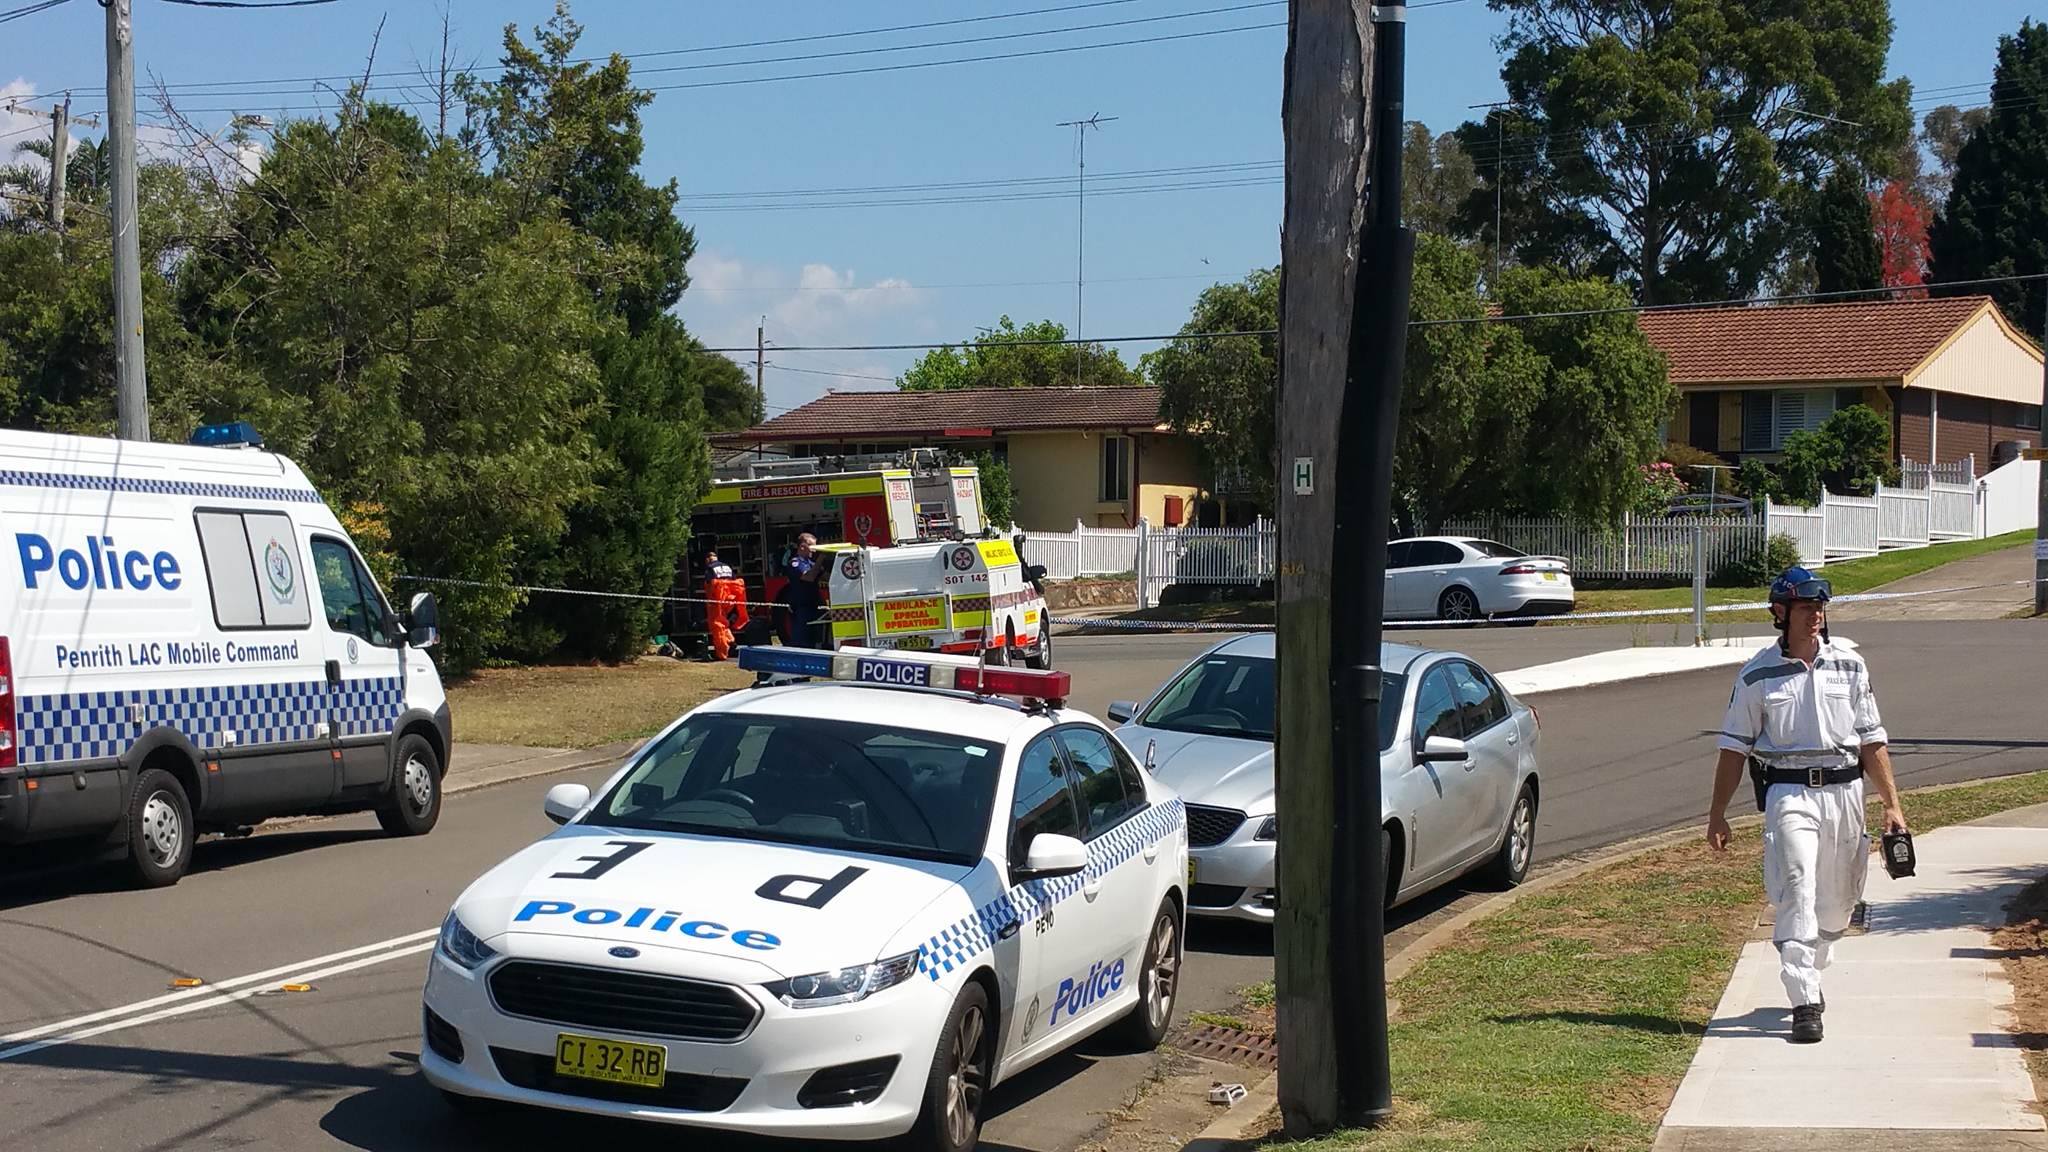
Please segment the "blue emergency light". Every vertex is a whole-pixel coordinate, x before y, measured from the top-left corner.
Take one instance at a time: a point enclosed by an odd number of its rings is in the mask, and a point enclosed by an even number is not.
[[[768,675],[786,675],[899,688],[953,691],[1061,702],[1070,695],[1070,675],[1063,671],[1042,671],[984,667],[976,658],[930,654],[908,654],[882,650],[852,649],[838,651],[766,646],[741,646],[736,660],[740,669]]]
[[[260,447],[264,442],[262,436],[246,421],[237,421],[230,423],[204,425],[195,429],[188,442],[195,446],[228,447]]]

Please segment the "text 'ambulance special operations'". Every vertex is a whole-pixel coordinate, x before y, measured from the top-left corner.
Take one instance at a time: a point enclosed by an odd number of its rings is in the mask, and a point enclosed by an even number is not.
[[[0,431],[0,538],[11,562],[0,580],[0,844],[78,845],[125,856],[141,884],[176,883],[202,833],[240,833],[266,818],[370,810],[393,835],[425,834],[438,818],[451,729],[444,691],[427,651],[439,638],[433,597],[417,595],[403,614],[390,607],[337,518],[295,463],[265,450],[246,423],[202,428],[187,446]]]

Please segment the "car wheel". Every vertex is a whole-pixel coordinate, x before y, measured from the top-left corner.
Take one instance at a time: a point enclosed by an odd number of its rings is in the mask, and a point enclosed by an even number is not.
[[[1027,655],[1027,667],[1038,670],[1050,670],[1052,666],[1052,639],[1049,623],[1042,623],[1036,652]]]
[[[978,981],[969,980],[956,999],[943,1028],[931,1062],[922,1110],[911,1134],[910,1146],[920,1152],[968,1152],[976,1146],[981,1122],[980,1111],[992,1074],[994,1037],[986,991]]]
[[[1181,924],[1171,898],[1162,901],[1151,930],[1138,974],[1138,1001],[1119,1025],[1119,1037],[1137,1051],[1151,1051],[1162,1043],[1170,1026],[1179,984],[1178,978],[1182,959]]]
[[[1454,586],[1444,591],[1440,597],[1438,608],[1439,619],[1455,621],[1474,621],[1481,616],[1480,606],[1474,594],[1468,589],[1461,586]]]
[[[195,830],[190,802],[182,785],[171,774],[155,768],[140,773],[131,792],[127,818],[127,839],[130,864],[137,882],[148,888],[174,885],[187,870],[192,856]]]
[[[437,822],[442,800],[442,768],[432,746],[421,736],[414,734],[400,740],[395,757],[398,767],[392,792],[377,812],[379,823],[386,833],[396,836],[413,836],[426,834]]]
[[[1537,804],[1533,789],[1525,784],[1518,794],[1509,816],[1500,847],[1488,870],[1488,878],[1497,886],[1510,889],[1520,884],[1526,876],[1533,857]]]

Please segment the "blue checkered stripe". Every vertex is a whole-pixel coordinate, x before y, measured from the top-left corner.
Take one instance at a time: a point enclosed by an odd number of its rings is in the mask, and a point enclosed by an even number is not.
[[[321,497],[313,489],[297,489],[269,486],[169,480],[141,477],[77,475],[0,468],[0,485],[96,491],[195,496],[222,499],[245,499],[303,503],[321,503]]]
[[[934,982],[993,948],[1004,925],[1037,917],[1041,912],[1077,895],[1084,886],[1101,878],[1156,843],[1178,832],[1185,824],[1184,804],[1177,796],[1165,803],[1153,805],[1088,843],[1089,865],[1082,873],[1049,880],[1034,880],[1010,888],[1004,895],[938,932],[920,948],[919,970]]]
[[[223,731],[234,730],[237,748],[319,739],[315,726],[333,712],[337,734],[343,737],[389,733],[402,710],[403,681],[391,677],[343,681],[337,700],[326,681],[244,684],[185,688],[28,696],[21,699],[19,717],[19,760],[26,766],[120,757],[141,734],[160,727],[175,728],[203,752],[224,748]],[[139,722],[133,710],[142,709]]]

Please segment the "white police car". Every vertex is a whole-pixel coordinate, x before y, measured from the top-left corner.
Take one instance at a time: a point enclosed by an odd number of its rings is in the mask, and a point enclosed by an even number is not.
[[[1146,1049],[1164,1037],[1176,990],[1185,902],[1186,834],[1180,799],[1141,770],[1100,721],[1062,708],[1068,674],[983,667],[971,657],[744,647],[738,659],[763,682],[697,707],[655,738],[597,793],[566,783],[547,793],[546,812],[565,827],[489,871],[460,897],[445,923],[424,990],[422,1071],[460,1105],[479,1098],[810,1140],[877,1139],[912,1133],[916,1147],[951,1152],[975,1146],[983,1097],[990,1087],[1111,1024]]]

